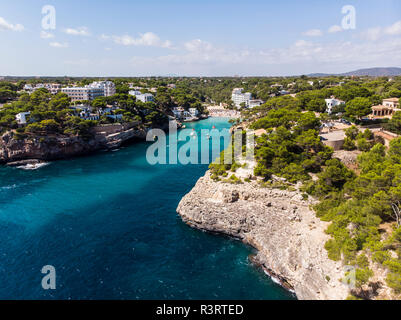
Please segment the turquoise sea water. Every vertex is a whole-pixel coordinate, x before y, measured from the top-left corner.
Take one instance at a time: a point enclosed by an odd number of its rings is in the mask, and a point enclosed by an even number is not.
[[[250,265],[247,256],[253,251],[237,241],[192,229],[184,224],[175,212],[181,197],[190,190],[207,169],[207,165],[148,165],[145,155],[149,144],[143,142],[124,147],[115,152],[100,152],[95,155],[51,163],[47,166],[31,171],[12,168],[0,167],[0,299],[268,299],[293,299],[293,296],[275,284],[259,270]],[[43,290],[41,286],[41,268],[45,265],[53,265],[57,270],[57,290]],[[186,125],[198,131],[203,128],[229,128],[228,120],[214,118]]]

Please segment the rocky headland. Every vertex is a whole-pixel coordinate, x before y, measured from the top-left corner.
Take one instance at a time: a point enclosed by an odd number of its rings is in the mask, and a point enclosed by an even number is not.
[[[123,143],[131,140],[138,139],[142,140],[146,138],[146,129],[141,127],[133,127],[120,125],[118,128],[102,127],[98,127],[91,137],[85,138],[80,136],[52,135],[39,135],[31,136],[21,139],[16,139],[13,132],[7,132],[0,136],[0,163],[12,164],[30,163],[40,161],[49,161],[74,157],[89,154],[99,150],[119,148]]]
[[[222,234],[237,238],[257,249],[257,254],[252,257],[252,261],[263,268],[269,275],[279,280],[284,287],[295,292],[298,299],[329,300],[345,299],[349,293],[349,289],[341,280],[344,276],[344,268],[341,262],[330,261],[324,248],[324,244],[330,237],[324,232],[329,224],[318,219],[310,208],[314,200],[305,200],[298,191],[291,191],[260,187],[257,181],[246,182],[242,184],[234,184],[211,180],[209,170],[204,177],[200,178],[195,186],[180,202],[177,210],[183,221],[192,227],[205,231]]]

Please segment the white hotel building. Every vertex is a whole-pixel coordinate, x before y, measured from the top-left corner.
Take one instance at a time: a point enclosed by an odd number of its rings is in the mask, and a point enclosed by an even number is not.
[[[99,82],[94,82],[88,86],[82,87],[72,87],[62,88],[61,91],[67,94],[71,99],[73,101],[93,100],[99,97],[105,96],[106,97],[114,95],[116,91],[114,83],[111,81],[103,81]]]
[[[104,96],[107,97],[116,94],[116,90],[115,85],[112,81],[102,81],[98,82],[94,82],[87,87],[94,88],[102,88],[104,91]]]
[[[242,103],[244,103],[246,108],[252,108],[258,106],[259,106],[264,103],[264,101],[257,99],[252,99],[252,95],[250,92],[244,93],[242,92],[244,88],[234,88],[232,94],[232,100],[237,108],[240,108]]]
[[[102,88],[80,87],[69,87],[65,88],[62,88],[62,92],[68,95],[71,99],[71,101],[82,101],[86,100],[90,101],[96,99],[97,97],[101,97],[104,96],[104,89]]]
[[[252,100],[252,94],[248,92],[247,93],[243,93],[243,88],[234,88],[232,94],[232,101],[233,101],[235,106],[239,108],[243,102],[246,105],[244,106],[249,107],[249,101]]]

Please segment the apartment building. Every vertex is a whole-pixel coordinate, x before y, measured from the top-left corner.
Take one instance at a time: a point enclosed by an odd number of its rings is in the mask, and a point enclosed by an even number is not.
[[[40,83],[38,84],[33,85],[29,84],[26,84],[23,89],[27,92],[30,93],[31,93],[39,89],[44,88],[48,90],[51,94],[56,94],[61,91],[62,86],[60,85],[62,84],[54,83],[48,83],[42,84],[44,83]]]
[[[69,96],[73,102],[76,101],[82,101],[86,100],[90,101],[96,99],[97,97],[101,97],[104,96],[104,89],[100,87],[92,87],[86,86],[88,87],[72,87],[62,88],[61,91]]]
[[[252,95],[250,92],[244,93],[243,92],[243,88],[234,88],[232,94],[232,100],[234,104],[237,108],[241,107],[241,104],[245,103],[245,107],[249,107],[249,103],[251,99],[252,101]]]
[[[103,89],[105,98],[106,97],[111,96],[115,94],[116,94],[116,90],[115,85],[112,81],[101,81],[97,82],[94,82],[88,86],[91,88],[99,88]]]

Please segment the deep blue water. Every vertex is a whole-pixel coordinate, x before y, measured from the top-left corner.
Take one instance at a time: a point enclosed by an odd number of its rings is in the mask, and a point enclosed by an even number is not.
[[[236,299],[294,299],[292,296],[251,265],[247,257],[253,251],[241,243],[230,239],[201,232],[185,225],[176,213],[176,208],[182,196],[186,194],[207,169],[207,165],[148,165],[145,156],[148,143],[138,143],[122,148],[115,152],[101,152],[91,156],[54,162],[37,170],[30,171],[13,168],[0,167],[0,299]],[[43,290],[41,286],[41,268],[45,265],[54,265],[57,273],[57,290]],[[214,124],[218,128],[229,128],[228,119],[210,119],[187,125],[196,129],[209,128]]]

